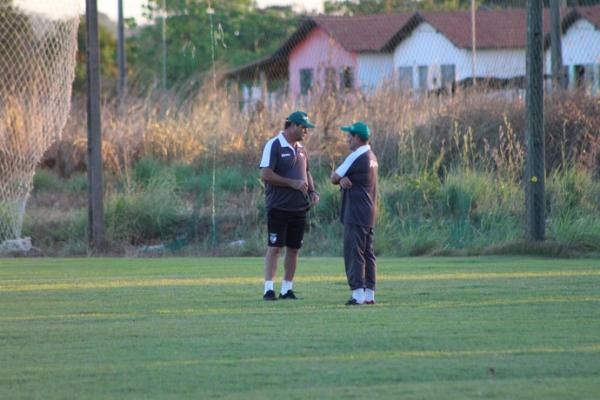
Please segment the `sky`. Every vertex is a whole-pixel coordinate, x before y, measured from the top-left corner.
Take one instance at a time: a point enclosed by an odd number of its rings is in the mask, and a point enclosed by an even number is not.
[[[15,5],[23,9],[55,17],[62,17],[84,13],[85,9],[86,0],[14,0]],[[257,0],[258,5],[262,7],[270,5],[295,5],[298,10],[323,12],[322,0]],[[124,18],[135,18],[138,23],[143,23],[142,11],[143,11],[142,5],[146,4],[146,0],[123,0]],[[118,12],[117,8],[118,0],[97,0],[98,10],[116,21]],[[226,0],[213,0],[216,1],[228,1]]]
[[[301,9],[308,11],[323,11],[322,0],[257,0],[258,5],[262,7],[269,5],[287,5],[292,4],[297,6]],[[123,0],[124,17],[127,18],[134,17],[138,22],[142,22],[142,5],[146,3],[146,0]],[[115,20],[117,19],[117,0],[98,0],[98,10],[108,15]],[[79,0],[81,12],[85,11],[85,0]],[[34,2],[37,1],[46,3],[46,0],[26,0]],[[227,1],[225,0],[214,0],[217,1]]]
[[[31,11],[34,13],[47,15],[53,17],[62,17],[76,15],[80,14],[80,9],[78,6],[78,0],[56,0],[51,2],[46,0],[14,0],[14,5],[27,11]],[[85,4],[85,0],[84,0],[83,4]]]

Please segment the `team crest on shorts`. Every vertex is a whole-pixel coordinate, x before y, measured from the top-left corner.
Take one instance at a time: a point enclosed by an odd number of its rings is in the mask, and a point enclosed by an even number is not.
[[[271,244],[275,244],[277,240],[277,233],[270,233],[269,236],[269,240]]]

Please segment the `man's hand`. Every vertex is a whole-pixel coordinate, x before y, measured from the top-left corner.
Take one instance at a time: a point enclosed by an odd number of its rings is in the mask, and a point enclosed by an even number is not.
[[[290,185],[293,189],[301,191],[304,195],[307,195],[308,191],[308,183],[304,180],[291,180]]]
[[[340,187],[343,189],[349,189],[352,187],[352,183],[348,177],[343,177],[339,182]]]
[[[319,202],[320,200],[320,196],[318,192],[314,191],[312,191],[309,196],[310,196],[310,198],[311,204],[316,206]]]

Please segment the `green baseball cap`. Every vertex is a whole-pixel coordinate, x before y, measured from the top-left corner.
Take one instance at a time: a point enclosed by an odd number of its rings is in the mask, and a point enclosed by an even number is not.
[[[287,121],[291,122],[304,127],[309,128],[315,128],[315,125],[310,122],[306,113],[301,111],[297,111],[292,113],[287,117]]]
[[[367,124],[361,121],[359,121],[347,126],[342,126],[340,129],[345,132],[355,135],[365,141],[368,140],[371,134],[370,130]]]

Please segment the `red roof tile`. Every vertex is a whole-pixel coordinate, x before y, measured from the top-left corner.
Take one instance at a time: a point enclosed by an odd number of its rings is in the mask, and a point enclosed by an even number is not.
[[[275,60],[287,60],[290,51],[308,36],[315,27],[321,27],[348,52],[390,52],[416,28],[423,21],[430,24],[459,48],[471,48],[471,11],[449,11],[447,12],[426,12],[356,16],[315,16],[306,18],[297,31],[268,59],[236,69],[235,73],[257,68],[266,63],[271,63]],[[527,14],[525,9],[505,9],[503,10],[478,10],[476,14],[476,36],[478,49],[525,48],[527,30],[526,25]],[[561,24],[563,31],[578,19],[582,17],[590,21],[596,28],[600,29],[600,4],[599,6],[568,8],[561,9]],[[545,8],[543,16],[543,30],[545,38],[545,46],[549,45],[549,37],[550,17],[549,10]]]
[[[405,13],[401,14],[386,14],[359,16],[316,16],[312,18],[316,23],[320,27],[326,31],[348,51],[353,52],[381,51],[382,47],[413,17],[414,13]]]
[[[478,49],[521,48],[525,47],[527,31],[527,14],[525,9],[509,9],[505,10],[478,10],[476,14],[476,44]],[[471,11],[455,11],[453,12],[427,12],[421,13],[425,21],[429,23],[458,47],[465,48],[471,48]],[[550,15],[549,10],[545,9],[543,15],[543,33],[548,35],[550,28]],[[565,8],[561,10],[561,19],[565,18],[572,10]]]
[[[595,6],[585,7],[576,7],[575,9],[578,14],[592,23],[596,28],[600,30],[600,4]]]

